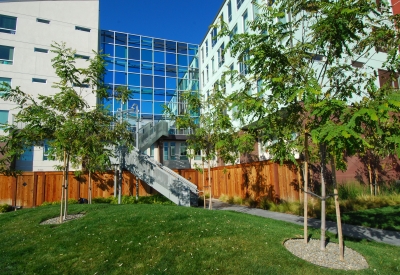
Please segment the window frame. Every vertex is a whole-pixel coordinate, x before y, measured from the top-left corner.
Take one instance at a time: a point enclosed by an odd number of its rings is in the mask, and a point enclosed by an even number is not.
[[[15,19],[15,28],[13,29],[3,28],[5,27],[0,26],[0,32],[3,33],[16,34],[17,28],[17,17],[8,15],[0,14],[0,17],[10,18],[11,19]]]

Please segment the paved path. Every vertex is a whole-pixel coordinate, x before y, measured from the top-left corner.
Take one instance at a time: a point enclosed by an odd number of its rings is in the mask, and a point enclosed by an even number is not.
[[[370,228],[346,224],[342,224],[343,235],[359,239],[366,239],[393,245],[400,246],[400,232]],[[301,225],[303,225],[304,219],[300,216],[269,211],[256,208],[251,208],[246,206],[232,205],[213,199],[213,210],[227,210],[245,213],[257,216],[279,220]],[[335,222],[327,221],[326,226],[327,230],[337,235],[337,226]],[[320,228],[320,220],[312,218],[308,219],[308,226],[316,228]]]

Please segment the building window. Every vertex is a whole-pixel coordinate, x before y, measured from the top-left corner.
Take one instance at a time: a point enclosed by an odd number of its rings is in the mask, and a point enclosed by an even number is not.
[[[390,87],[398,89],[399,87],[399,74],[394,74],[389,72],[389,71],[378,69],[378,75],[380,87],[384,87],[386,85]]]
[[[208,40],[206,40],[205,45],[205,54],[207,58],[208,56]]]
[[[47,80],[46,79],[36,78],[32,78],[32,82],[39,83],[47,83]]]
[[[209,79],[209,73],[208,64],[206,67],[206,80],[208,83]]]
[[[234,27],[233,27],[231,32],[230,33],[230,39],[231,41],[234,37],[234,35],[236,35],[238,31],[238,28],[236,23]]]
[[[85,55],[75,54],[75,58],[80,59],[89,60],[90,58],[90,57]]]
[[[227,3],[228,9],[228,21],[231,22],[232,18],[232,5],[231,1],[228,1],[228,5]]]
[[[248,14],[247,10],[246,10],[243,15],[243,28],[244,32],[247,32],[248,30]]]
[[[224,42],[219,49],[218,52],[218,66],[221,67],[224,63],[225,59],[224,58]]]
[[[211,62],[211,70],[212,68],[211,72],[212,74],[215,73],[214,58],[215,57],[212,57]]]
[[[0,110],[0,128],[4,128],[4,126],[8,124],[8,119],[9,111],[5,110]]]
[[[16,30],[16,26],[17,18],[15,17],[3,15],[0,14],[0,32],[12,34],[15,34]]]
[[[212,42],[212,46],[213,46],[217,43],[218,39],[217,40],[218,31],[216,27],[215,26],[212,30],[211,34]]]
[[[14,47],[12,47],[0,45],[0,64],[5,64],[12,65],[13,63],[13,59]]]
[[[204,63],[204,46],[201,50],[202,58],[202,63]]]
[[[242,62],[239,63],[239,66],[240,74],[245,75],[248,73],[248,65],[246,64],[249,59],[249,55],[247,54],[245,54],[243,58]]]
[[[357,61],[352,61],[352,64],[350,64],[354,67],[358,68],[362,68],[365,64],[365,63]]]
[[[36,21],[40,23],[49,24],[50,22],[50,20],[43,19],[41,18],[37,18]]]
[[[48,53],[48,49],[38,48],[35,47],[34,50],[34,52],[47,53]]]
[[[180,159],[182,160],[186,160],[188,159],[187,152],[187,147],[186,143],[181,143],[180,146]]]
[[[244,1],[245,0],[237,0],[237,9],[239,10]]]
[[[168,142],[164,142],[163,145],[164,150],[163,151],[163,158],[164,160],[168,160],[169,159],[168,148]]]
[[[0,96],[5,94],[5,91],[2,89],[7,89],[7,85],[10,86],[11,86],[11,78],[8,78],[0,77]]]
[[[85,32],[89,32],[92,30],[89,28],[87,28],[79,26],[75,26],[75,30],[83,31]]]

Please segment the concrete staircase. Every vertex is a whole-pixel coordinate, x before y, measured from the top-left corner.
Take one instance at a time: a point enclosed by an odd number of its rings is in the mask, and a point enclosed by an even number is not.
[[[125,156],[125,168],[140,179],[170,200],[180,206],[197,206],[198,192],[197,186],[175,172],[152,159],[147,154],[142,154],[136,149],[132,151],[132,152]]]

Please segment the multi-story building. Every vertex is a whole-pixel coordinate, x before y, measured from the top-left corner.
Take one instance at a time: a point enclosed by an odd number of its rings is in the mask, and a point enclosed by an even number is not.
[[[112,31],[102,30],[100,38],[100,49],[107,55],[105,59],[107,63],[104,81],[109,87],[109,98],[102,103],[114,115],[118,115],[118,111],[125,111],[130,109],[134,106],[139,109],[140,119],[140,127],[150,124],[153,126],[165,119],[164,106],[167,106],[177,114],[183,111],[184,104],[181,100],[181,92],[188,90],[199,91],[198,58],[198,45],[138,35]],[[186,154],[186,146],[185,141],[187,133],[177,131],[170,122],[168,136],[156,137],[157,141],[146,150],[147,154],[171,168],[189,168],[190,164]],[[132,94],[127,103],[123,104],[115,98],[113,93],[120,85],[128,87]],[[132,119],[133,109],[130,116],[133,126],[136,117]]]
[[[270,5],[276,1],[264,0],[225,0],[216,15],[211,25],[216,27],[210,28],[204,37],[199,47],[200,81],[200,89],[203,95],[209,94],[221,78],[224,72],[232,69],[245,76],[248,72],[244,60],[238,60],[236,56],[231,56],[229,50],[224,52],[231,37],[227,36],[222,38],[217,36],[220,29],[221,21],[227,24],[227,28],[231,31],[231,35],[254,32],[249,28],[249,22],[255,19],[260,12],[259,5],[267,4]],[[377,72],[379,76],[376,81],[376,86],[380,86],[387,82],[387,76],[385,76],[385,71],[381,69],[386,58],[386,53],[382,52],[374,52],[370,58],[361,57],[355,62],[351,60],[347,61],[354,66],[359,66],[369,73]],[[259,159],[260,160],[269,159],[272,157],[266,151],[262,142],[258,142],[255,146],[254,150],[250,159]],[[227,83],[225,87],[227,93],[237,90],[243,85],[239,82],[234,83]],[[397,15],[400,11],[400,2],[396,0],[391,0],[392,8],[392,12]],[[290,14],[287,13],[280,18],[275,18],[283,23],[291,21]],[[256,80],[251,88],[256,93],[259,86]],[[236,162],[248,162],[247,156],[243,156]],[[322,65],[315,62],[316,71]],[[302,33],[296,33],[300,42]],[[239,129],[244,126],[234,122]],[[323,61],[324,56],[316,56],[316,61],[319,57]],[[392,86],[399,87],[398,81]],[[377,0],[378,5],[381,0]],[[296,157],[300,157],[297,153]]]
[[[22,91],[35,95],[48,95],[56,92],[52,86],[58,79],[53,69],[51,59],[56,55],[51,50],[51,44],[55,42],[65,42],[67,46],[76,49],[76,55],[82,60],[78,60],[78,66],[85,66],[84,62],[93,55],[92,50],[98,49],[99,0],[65,1],[22,1],[0,1],[0,82],[7,82],[13,87],[20,86]],[[52,171],[57,163],[53,161],[47,160],[45,146],[43,147],[26,148],[25,154],[16,162],[16,169],[28,171]],[[13,117],[18,111],[13,104],[0,100],[0,123],[13,123]],[[88,93],[87,100],[93,107],[96,103],[96,97]]]

